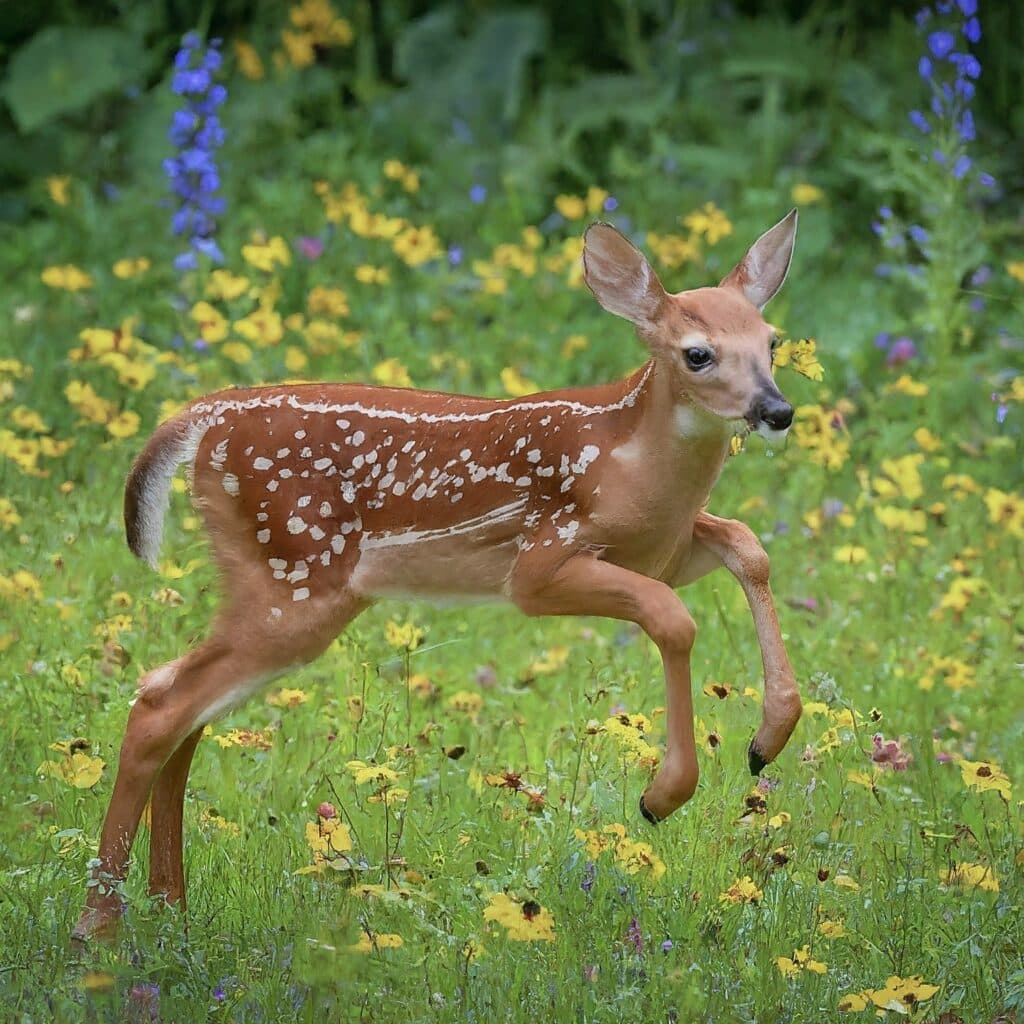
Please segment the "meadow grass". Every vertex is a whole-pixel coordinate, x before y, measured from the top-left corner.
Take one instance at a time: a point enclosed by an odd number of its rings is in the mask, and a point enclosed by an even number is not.
[[[606,196],[565,196],[542,232],[515,197],[480,212],[459,263],[434,236],[427,260],[396,240],[428,222],[432,182],[411,186],[366,160],[358,182],[316,171],[290,184],[259,185],[223,244],[238,295],[206,268],[175,279],[154,210],[136,192],[109,209],[80,186],[24,244],[31,264],[16,275],[0,355],[3,433],[0,748],[9,779],[0,796],[0,1002],[5,1020],[470,1021],[821,1021],[838,1019],[991,1020],[1024,1005],[1021,914],[1021,548],[1024,530],[1017,441],[969,410],[953,416],[939,399],[949,383],[875,365],[853,398],[829,338],[866,322],[855,274],[845,292],[812,265],[832,236],[822,205],[804,211],[809,244],[771,316],[793,338],[818,333],[823,383],[779,369],[779,387],[801,407],[788,448],[771,453],[755,437],[727,466],[710,511],[747,520],[769,550],[782,627],[807,708],[789,747],[755,786],[745,758],[761,709],[760,653],[741,590],[723,571],[684,591],[699,630],[693,665],[702,782],[692,802],[654,829],[636,807],[662,736],[663,686],[658,652],[634,628],[595,619],[530,620],[503,606],[445,609],[389,601],[366,611],[319,661],[280,680],[213,728],[198,750],[185,806],[189,920],[145,897],[146,826],[135,847],[125,927],[113,946],[68,947],[113,779],[126,712],[141,673],[178,655],[203,635],[216,603],[216,582],[183,482],[174,494],[158,575],[130,557],[121,536],[121,482],[148,429],[186,397],[229,383],[302,377],[366,380],[499,394],[611,379],[645,358],[627,326],[599,312],[578,278],[579,233]],[[677,288],[711,281],[767,224],[756,201],[736,226],[715,207],[677,235],[694,248],[679,269],[670,240],[648,239],[665,279]],[[39,281],[46,266],[80,263],[93,282],[76,292]],[[666,213],[622,194],[633,221],[657,232]],[[151,265],[124,278],[110,270],[117,259],[144,257]],[[324,243],[307,259],[290,242],[304,230]],[[368,213],[405,218],[396,234]]]

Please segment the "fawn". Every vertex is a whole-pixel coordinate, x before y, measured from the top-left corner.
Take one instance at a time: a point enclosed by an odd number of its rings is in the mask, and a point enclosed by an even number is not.
[[[157,429],[128,475],[124,507],[128,543],[133,553],[155,565],[173,475],[186,462],[223,583],[225,600],[208,639],[175,660],[144,674],[128,718],[118,771],[76,938],[109,932],[122,914],[121,886],[140,817],[151,794],[150,892],[183,905],[182,814],[187,775],[203,726],[283,672],[315,658],[365,608],[382,596],[505,598],[528,615],[595,615],[636,622],[660,650],[666,681],[667,750],[659,771],[639,801],[643,817],[655,824],[688,801],[698,782],[689,663],[697,626],[675,590],[724,565],[740,582],[749,604],[763,657],[765,688],[763,719],[748,751],[754,775],[782,750],[802,711],[769,587],[769,559],[748,526],[704,512],[736,428],[745,425],[770,438],[784,437],[794,413],[772,381],[773,332],[760,313],[784,282],[791,260],[798,218],[795,209],[758,239],[720,284],[669,295],[642,253],[612,226],[597,222],[585,232],[584,279],[603,308],[632,322],[652,358],[624,381],[505,400],[351,384],[311,384],[229,389],[197,400]]]

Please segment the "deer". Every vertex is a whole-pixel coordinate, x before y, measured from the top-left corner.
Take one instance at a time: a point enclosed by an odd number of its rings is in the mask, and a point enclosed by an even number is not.
[[[149,893],[184,911],[183,808],[188,772],[205,726],[285,672],[314,660],[365,608],[383,598],[504,600],[529,616],[598,616],[637,624],[661,654],[665,685],[666,753],[638,803],[643,818],[656,825],[689,801],[698,786],[690,664],[697,625],[676,590],[723,566],[738,580],[750,609],[763,661],[763,716],[747,752],[755,776],[782,751],[802,714],[799,691],[785,649],[769,583],[769,557],[749,526],[705,511],[737,430],[759,433],[772,443],[785,438],[795,412],[773,382],[774,330],[761,315],[788,275],[798,226],[796,209],[759,237],[718,285],[669,294],[643,253],[612,225],[598,221],[585,230],[583,280],[605,310],[632,323],[650,358],[621,382],[497,399],[349,383],[310,383],[228,389],[197,399],[157,428],[129,471],[123,500],[127,542],[134,554],[155,568],[173,477],[185,463],[224,594],[208,637],[180,657],[142,674],[128,717],[114,785],[75,938],[110,938],[124,912],[123,885],[136,832],[148,799],[151,808]]]

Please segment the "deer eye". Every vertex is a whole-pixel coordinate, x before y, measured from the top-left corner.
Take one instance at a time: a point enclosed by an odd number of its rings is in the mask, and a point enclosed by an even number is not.
[[[702,347],[692,347],[684,350],[684,357],[689,368],[694,371],[699,371],[711,365],[713,358],[710,350]]]

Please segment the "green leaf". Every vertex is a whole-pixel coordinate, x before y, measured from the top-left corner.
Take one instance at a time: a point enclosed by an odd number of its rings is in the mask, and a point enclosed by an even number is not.
[[[39,32],[12,56],[1,92],[22,132],[31,132],[58,116],[81,110],[100,96],[123,86],[132,80],[140,69],[142,57],[136,44],[129,35],[116,29],[51,26]]]

